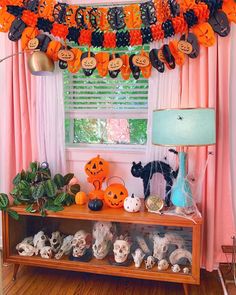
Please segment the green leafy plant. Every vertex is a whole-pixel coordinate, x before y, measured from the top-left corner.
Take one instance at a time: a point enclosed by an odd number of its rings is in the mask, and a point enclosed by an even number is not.
[[[13,181],[14,187],[11,193],[14,200],[14,205],[24,204],[28,205],[26,211],[31,213],[40,212],[42,216],[46,216],[46,211],[49,210],[56,212],[64,209],[64,206],[68,206],[74,203],[74,198],[73,194],[81,190],[79,184],[70,186],[70,190],[68,192],[68,185],[70,181],[74,176],[74,174],[70,173],[64,176],[57,174],[52,178],[51,173],[49,166],[47,162],[40,163],[36,162],[31,162],[28,171],[23,170],[14,177]]]
[[[19,218],[19,216],[17,212],[9,208],[9,204],[10,204],[9,200],[8,195],[4,194],[5,193],[0,193],[0,210],[3,211],[7,212],[9,215],[10,216],[14,219],[18,220]]]

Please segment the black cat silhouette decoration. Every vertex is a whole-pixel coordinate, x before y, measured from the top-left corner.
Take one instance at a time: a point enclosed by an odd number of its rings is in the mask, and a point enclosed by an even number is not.
[[[155,173],[161,173],[163,176],[166,182],[166,187],[165,189],[166,193],[165,198],[165,202],[167,206],[170,206],[170,202],[171,188],[173,184],[173,180],[177,177],[178,173],[178,168],[175,172],[170,165],[164,162],[160,161],[152,161],[147,164],[143,167],[141,162],[137,163],[133,162],[133,164],[131,168],[131,172],[134,177],[141,178],[143,181],[144,192],[145,200],[150,194],[150,181]]]

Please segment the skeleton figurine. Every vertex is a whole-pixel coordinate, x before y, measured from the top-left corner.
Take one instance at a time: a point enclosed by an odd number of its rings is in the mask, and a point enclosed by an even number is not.
[[[132,255],[135,265],[136,268],[139,268],[141,265],[145,255],[141,249],[139,248],[137,248],[133,254],[132,252]]]
[[[157,267],[159,271],[166,270],[168,269],[169,265],[168,261],[165,259],[163,259],[158,262],[158,267]]]
[[[83,230],[79,230],[81,231],[76,232],[72,241],[73,251],[73,256],[76,257],[80,257],[86,254],[86,250],[90,248],[92,243],[92,239],[91,234],[87,233]]]
[[[34,248],[35,246],[35,254],[38,255],[38,254],[43,247],[45,247],[47,239],[47,238],[43,231],[39,231],[38,233],[34,235],[33,242]]]
[[[92,248],[93,252],[93,255],[98,259],[102,259],[106,257],[110,250],[112,245],[112,241],[114,238],[115,227],[114,226],[111,222],[95,222],[94,226],[93,227],[93,234],[92,234],[94,241]]]
[[[127,259],[130,252],[130,249],[131,245],[129,242],[128,236],[122,236],[122,235],[118,238],[117,238],[114,244],[114,248],[113,250],[114,254],[114,258],[117,263],[124,263]]]
[[[53,252],[52,248],[50,246],[46,246],[40,249],[40,254],[42,258],[44,258],[48,259],[52,258]]]
[[[17,250],[19,255],[24,256],[33,256],[35,253],[35,249],[33,245],[33,237],[28,237],[24,239],[21,243],[17,244],[16,249]]]
[[[58,252],[62,244],[64,236],[58,231],[54,232],[52,232],[51,237],[49,240],[51,247],[53,252],[56,253]]]
[[[62,245],[59,250],[57,254],[56,252],[55,258],[57,259],[59,259],[64,255],[69,255],[72,249],[72,245],[73,235],[70,235],[66,236],[63,240]]]
[[[152,269],[154,266],[156,262],[156,259],[152,256],[148,256],[146,260],[145,261],[145,268],[148,269]]]
[[[177,246],[177,248],[184,248],[185,242],[183,238],[181,236],[174,233],[167,233],[163,236],[165,237],[160,237],[160,235],[159,234],[155,234],[153,237],[153,243],[154,241],[153,250],[153,255],[156,259],[160,260],[166,257],[166,255],[170,244],[171,245],[172,244]]]
[[[181,270],[179,265],[178,264],[174,264],[171,268],[171,270],[175,273],[180,272],[180,270]]]

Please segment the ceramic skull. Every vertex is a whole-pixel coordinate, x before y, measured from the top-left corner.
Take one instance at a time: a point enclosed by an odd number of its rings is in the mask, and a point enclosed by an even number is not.
[[[145,261],[145,267],[146,269],[150,269],[153,268],[156,262],[156,259],[152,256],[148,256],[146,260]]]
[[[132,252],[132,256],[135,264],[135,267],[139,268],[141,265],[145,255],[143,251],[139,248],[137,248],[133,254]]]
[[[176,273],[181,271],[179,270],[181,270],[179,265],[178,264],[174,264],[171,268],[173,272],[175,272]]]
[[[128,240],[128,237],[121,236],[115,241],[113,250],[114,254],[114,258],[117,263],[122,263],[126,261],[130,252],[130,248],[131,246]]]
[[[136,197],[133,193],[132,195],[127,197],[124,201],[124,209],[128,212],[136,212],[140,211],[141,205],[141,201],[139,197]]]
[[[72,248],[72,245],[73,235],[69,235],[67,236],[63,239],[62,247],[61,245],[61,247],[58,252],[59,253],[56,253],[55,257],[56,259],[60,259],[63,255],[67,255],[71,252]]]
[[[114,226],[111,222],[95,222],[94,226],[93,227],[93,236],[94,242],[92,248],[94,256],[98,259],[102,259],[106,257],[109,252],[111,248],[113,238],[114,238],[115,227]]]
[[[158,262],[158,267],[157,267],[159,271],[166,270],[168,269],[169,265],[168,261],[165,259],[163,259]]]
[[[188,267],[184,267],[183,270],[184,275],[185,274],[189,274],[190,273],[190,269]]]
[[[76,232],[72,241],[73,251],[73,256],[76,257],[80,257],[84,255],[87,249],[88,249],[91,247],[92,239],[91,234],[87,233],[83,230],[79,230],[81,231]]]
[[[17,244],[16,249],[17,250],[19,255],[24,256],[33,256],[35,253],[35,247],[25,242],[20,242],[22,243]]]
[[[63,240],[63,235],[58,231],[54,232],[52,232],[51,237],[49,240],[51,247],[53,252],[56,253],[58,252],[62,244]]]
[[[37,255],[41,249],[42,248],[45,246],[47,239],[47,238],[43,231],[39,231],[38,233],[34,235],[33,242],[33,244],[36,250],[35,252],[36,254]]]
[[[42,258],[44,258],[48,259],[52,258],[53,253],[53,249],[49,246],[46,246],[40,249],[40,254]]]

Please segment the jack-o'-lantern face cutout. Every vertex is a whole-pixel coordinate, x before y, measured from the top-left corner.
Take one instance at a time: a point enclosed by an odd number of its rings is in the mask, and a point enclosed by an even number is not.
[[[110,57],[109,58],[109,53],[103,52],[99,52],[101,53],[97,53],[95,57],[97,62],[97,67],[98,73],[101,77],[105,77],[108,73],[108,65]]]
[[[228,18],[228,20],[233,22],[236,23],[236,2],[233,0],[229,0],[227,1],[223,1],[222,9],[226,14]]]
[[[119,54],[113,54],[111,55],[110,56],[110,60],[108,64],[108,68],[110,77],[112,78],[116,78],[118,75],[120,71],[120,69],[123,63],[121,59],[120,58]]]
[[[187,38],[186,35],[181,36],[181,39],[179,40],[186,42],[181,44],[181,47],[177,47],[180,48],[178,49],[185,53],[191,58],[195,58],[198,57],[200,51],[199,44],[197,37],[192,33],[188,33]],[[191,52],[190,50],[190,45],[192,48]]]
[[[223,37],[227,36],[230,32],[230,28],[228,19],[226,14],[222,11],[217,11],[208,21],[209,23],[212,27],[214,31],[222,37]]]
[[[27,48],[31,49],[36,49],[38,45],[39,44],[38,39],[34,38],[38,35],[38,29],[36,28],[28,27],[23,31],[21,40],[22,44],[22,49],[25,50]],[[34,40],[30,43],[35,43],[35,47],[33,48],[32,47],[30,48],[28,46],[30,40]],[[36,42],[33,42],[34,41]],[[33,47],[33,44],[32,45]]]
[[[169,48],[171,52],[171,53],[173,56],[177,65],[182,66],[184,63],[185,57],[184,53],[179,50],[178,47],[178,41],[176,40],[174,40],[169,42]],[[192,52],[192,49],[191,50]]]
[[[124,201],[127,196],[128,196],[128,192],[124,185],[123,184],[115,183],[110,185],[109,185],[105,191],[104,198],[105,203],[110,207],[113,208],[119,208],[123,207]]]
[[[124,80],[128,80],[130,76],[131,72],[130,66],[129,63],[129,56],[126,54],[122,55],[121,56],[121,57],[123,64],[121,68],[121,75]]]
[[[88,162],[86,163],[85,168],[85,173],[89,176],[88,181],[93,183],[95,181],[93,180],[102,179],[106,180],[104,179],[107,177],[109,170],[109,165],[107,161],[106,161],[98,155],[97,157],[93,158]]]
[[[84,74],[87,76],[91,76],[96,68],[97,62],[95,58],[95,54],[94,53],[89,51],[90,52],[84,52],[81,56],[81,65],[83,69]]]
[[[197,25],[193,28],[193,32],[197,37],[198,40],[200,44],[204,45],[205,47],[209,47],[213,45],[214,44],[216,39],[215,38],[214,32],[212,28],[209,23],[206,22],[198,25]]]
[[[58,61],[59,60],[58,55],[58,53],[62,46],[60,42],[58,41],[52,40],[54,41],[51,41],[48,45],[47,51],[46,53],[48,56],[49,57],[54,61]]]

